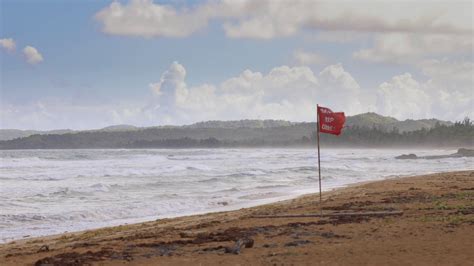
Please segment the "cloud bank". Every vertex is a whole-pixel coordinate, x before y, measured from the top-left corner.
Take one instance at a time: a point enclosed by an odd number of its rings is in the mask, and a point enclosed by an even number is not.
[[[359,112],[363,110],[360,95],[360,87],[350,74],[346,72],[340,64],[326,67],[317,75],[309,67],[292,67],[284,66],[276,67],[266,74],[245,70],[238,76],[230,78],[219,84],[204,84],[196,86],[189,86],[186,82],[186,72],[184,67],[175,61],[162,76],[159,83],[153,87],[160,87],[160,91],[154,90],[159,105],[164,113],[187,123],[203,120],[225,119],[260,118],[273,118],[302,121],[301,120],[314,120],[314,107],[317,99],[321,102],[331,102],[333,107],[337,109],[343,109],[349,112]]]
[[[350,115],[371,111],[401,119],[412,118],[437,118],[451,120],[460,120],[467,116],[474,117],[474,100],[472,88],[474,72],[474,64],[467,62],[450,61],[446,59],[425,61],[420,67],[429,80],[424,81],[417,80],[411,73],[404,73],[395,76],[374,88],[362,88],[353,76],[340,64],[335,64],[324,67],[320,72],[314,72],[311,68],[304,66],[289,67],[284,65],[276,67],[266,73],[247,70],[218,84],[209,84],[189,85],[186,81],[186,68],[175,61],[156,81],[149,84],[150,97],[144,102],[103,103],[99,105],[82,105],[76,102],[63,99],[43,99],[30,104],[18,106],[5,103],[1,105],[2,118],[0,127],[5,128],[35,128],[39,129],[68,128],[74,125],[76,129],[100,128],[113,124],[131,124],[141,126],[148,126],[170,124],[184,124],[207,120],[262,119],[282,119],[294,121],[315,121],[315,104],[321,104]]]
[[[384,63],[396,63],[401,64],[406,63],[410,64],[418,62],[422,59],[439,56],[445,56],[472,55],[474,47],[473,35],[452,35],[430,34],[416,34],[412,33],[408,34],[392,33],[390,34],[377,34],[374,38],[374,43],[372,48],[364,49],[354,52],[352,56],[356,59],[369,62]]]
[[[398,2],[388,1],[310,1],[303,0],[287,1],[280,1],[262,0],[258,1],[246,0],[238,1],[232,0],[212,1],[179,8],[171,5],[155,3],[151,0],[132,0],[125,5],[115,1],[98,12],[94,17],[101,23],[103,32],[115,35],[150,37],[185,37],[204,29],[213,19],[221,24],[226,36],[233,38],[243,38],[266,39],[290,36],[306,30],[345,31],[389,33],[459,34],[472,34],[473,29],[472,18],[472,2],[464,2],[402,1]]]

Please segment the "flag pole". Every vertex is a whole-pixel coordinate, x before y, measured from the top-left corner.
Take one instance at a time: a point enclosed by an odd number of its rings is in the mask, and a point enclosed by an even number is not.
[[[321,176],[320,157],[320,130],[319,111],[319,106],[317,103],[317,137],[318,155],[318,163],[319,181],[319,189],[320,207],[320,211],[321,215],[323,214],[322,205],[322,193],[321,180]]]

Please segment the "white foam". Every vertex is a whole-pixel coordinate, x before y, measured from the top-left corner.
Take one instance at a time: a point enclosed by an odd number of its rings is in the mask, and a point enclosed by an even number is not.
[[[182,149],[176,150],[42,150],[0,151],[0,241],[7,241],[25,236],[38,236],[133,222],[252,206],[289,198],[317,191],[317,156],[315,150],[305,149]],[[405,150],[345,149],[323,149],[322,157],[323,188],[327,190],[356,182],[382,179],[394,175],[408,175],[457,170],[472,169],[473,158],[463,158],[431,160],[395,160],[396,155],[415,152]],[[456,152],[452,150],[416,150],[417,155],[446,154]]]

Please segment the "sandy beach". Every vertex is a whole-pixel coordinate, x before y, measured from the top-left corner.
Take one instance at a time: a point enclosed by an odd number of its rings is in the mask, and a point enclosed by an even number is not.
[[[119,265],[123,264],[140,265],[433,265],[473,265],[474,257],[472,250],[474,239],[474,171],[462,171],[392,179],[355,185],[323,194],[323,213],[402,211],[402,215],[380,216],[357,216],[270,218],[254,218],[266,215],[319,214],[319,195],[308,195],[292,200],[234,211],[184,217],[100,229],[17,241],[0,245],[0,259],[2,265]]]

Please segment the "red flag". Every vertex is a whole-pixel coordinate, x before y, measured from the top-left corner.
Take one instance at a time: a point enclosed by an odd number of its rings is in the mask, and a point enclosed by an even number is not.
[[[344,112],[333,112],[329,108],[321,107],[317,106],[317,113],[319,117],[319,128],[320,132],[325,133],[336,135],[340,135],[345,122],[345,116]]]

